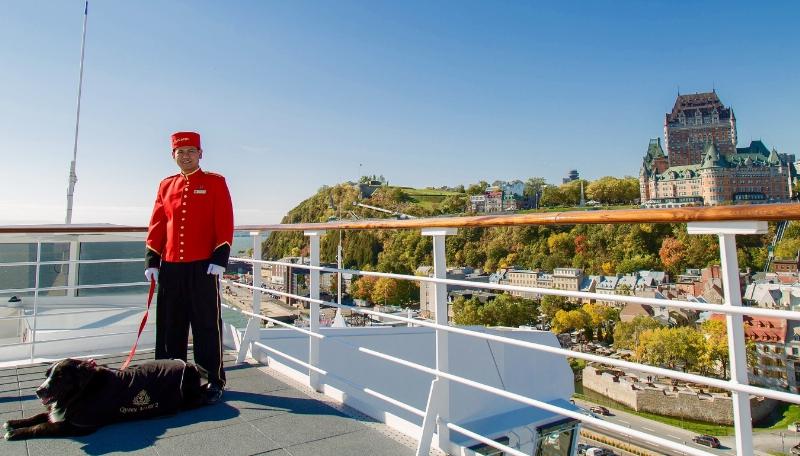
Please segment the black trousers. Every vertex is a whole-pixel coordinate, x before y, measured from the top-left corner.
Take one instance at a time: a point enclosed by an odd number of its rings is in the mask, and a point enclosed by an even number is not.
[[[156,338],[155,359],[178,359],[187,360],[188,335],[191,326],[193,338],[195,363],[208,372],[209,382],[221,387],[225,385],[225,374],[222,363],[222,324],[218,276],[207,274],[209,261],[201,261],[182,263],[173,263],[161,261],[159,273],[156,318]]]

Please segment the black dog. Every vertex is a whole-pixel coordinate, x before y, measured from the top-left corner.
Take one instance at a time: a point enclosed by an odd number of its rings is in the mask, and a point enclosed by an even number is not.
[[[199,366],[179,360],[164,360],[150,361],[123,371],[97,366],[93,360],[86,361],[65,359],[50,366],[46,373],[47,378],[35,392],[49,411],[27,418],[7,421],[4,425],[6,440],[18,440],[38,437],[87,435],[104,425],[116,422],[165,415],[203,405],[207,386],[202,380],[208,377]]]

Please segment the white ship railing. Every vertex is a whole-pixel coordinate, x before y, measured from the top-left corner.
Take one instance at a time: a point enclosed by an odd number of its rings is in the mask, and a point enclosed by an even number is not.
[[[439,448],[448,452],[451,430],[510,454],[526,454],[449,421],[448,384],[454,382],[548,411],[665,448],[692,455],[708,455],[715,454],[700,449],[507,391],[452,374],[447,366],[447,336],[454,333],[558,355],[586,360],[724,389],[731,392],[735,432],[735,449],[738,455],[752,455],[754,451],[749,397],[760,396],[800,405],[800,395],[749,385],[747,375],[743,315],[800,320],[800,312],[748,307],[742,307],[735,237],[739,234],[762,234],[767,232],[767,220],[800,220],[800,204],[751,206],[580,212],[502,216],[347,222],[323,224],[271,225],[237,227],[251,233],[253,240],[253,258],[234,258],[253,264],[253,285],[224,280],[228,285],[249,289],[252,293],[251,311],[238,310],[250,318],[240,349],[240,361],[254,346],[283,357],[308,369],[308,385],[320,392],[328,375],[372,396],[424,418],[417,453],[428,454],[434,433],[438,434]],[[712,234],[718,236],[725,303],[721,305],[685,301],[461,281],[446,278],[445,237],[456,233],[458,227],[594,223],[662,223],[688,222],[688,234]],[[708,311],[726,315],[731,378],[724,380],[509,338],[448,325],[446,285],[509,291],[530,292],[547,295]],[[433,277],[428,277],[324,267],[320,267],[320,238],[326,231],[340,229],[419,229],[433,240]],[[434,329],[436,336],[436,365],[432,368],[371,349],[328,337],[320,332],[320,309],[322,305],[348,309],[355,312]],[[425,321],[320,300],[320,272],[344,273],[433,283],[434,290],[435,322]],[[360,385],[358,379],[344,378],[320,368],[320,346],[321,342],[345,345],[367,355],[434,376],[426,408],[422,410],[391,397],[391,393],[382,393]],[[303,231],[309,240],[309,265],[260,260],[263,237],[273,231]],[[310,270],[309,297],[263,288],[261,282],[261,267],[267,264]],[[309,336],[308,359],[303,360],[263,344],[258,337],[261,321],[268,321]],[[308,302],[310,307],[309,329],[299,328],[261,314],[261,296],[265,293]],[[9,227],[0,227],[0,232],[21,233]],[[133,231],[144,230],[140,228],[124,227]]]
[[[68,266],[70,275],[76,275],[80,265],[105,264],[144,263],[142,258],[130,258],[42,261],[42,244],[57,242],[58,236],[51,233],[44,242],[39,236],[16,236],[5,243],[24,244],[32,244],[36,246],[35,261],[2,262],[0,257],[0,270],[7,268],[34,267],[34,287],[29,287],[0,289],[0,296],[7,297],[32,293],[32,312],[26,312],[22,306],[19,315],[0,317],[0,321],[18,321],[29,325],[30,340],[8,343],[0,343],[0,348],[28,346],[29,352],[29,361],[33,362],[37,357],[37,346],[80,340],[86,340],[138,334],[138,330],[107,332],[95,334],[75,335],[40,340],[36,337],[41,330],[39,326],[40,317],[50,319],[91,314],[100,314],[117,313],[127,310],[138,310],[143,306],[132,306],[118,305],[95,309],[84,309],[69,311],[59,311],[54,314],[42,314],[40,307],[40,296],[44,293],[60,291],[74,295],[78,290],[94,290],[113,289],[148,286],[148,282],[127,282],[88,284],[78,285],[77,280],[66,280],[74,285],[40,286],[41,268],[48,266]],[[99,234],[94,236],[94,241],[107,237],[107,235]],[[78,244],[72,237],[63,241]],[[152,333],[152,329],[145,329],[142,333]],[[0,236],[0,244],[5,240]]]

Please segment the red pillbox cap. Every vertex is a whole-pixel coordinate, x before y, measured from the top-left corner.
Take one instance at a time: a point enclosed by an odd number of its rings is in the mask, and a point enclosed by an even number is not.
[[[173,151],[179,147],[190,146],[196,147],[197,149],[201,149],[201,144],[200,137],[199,133],[193,132],[177,132],[171,135],[171,139],[172,149]]]

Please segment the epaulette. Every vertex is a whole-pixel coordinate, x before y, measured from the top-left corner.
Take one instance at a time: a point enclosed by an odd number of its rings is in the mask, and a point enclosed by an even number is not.
[[[161,182],[165,182],[166,181],[177,177],[181,175],[181,173],[178,173],[173,175],[165,177]]]
[[[217,177],[222,178],[224,179],[224,175],[223,177],[222,175],[217,173],[211,172],[206,171],[205,173],[208,175]]]

